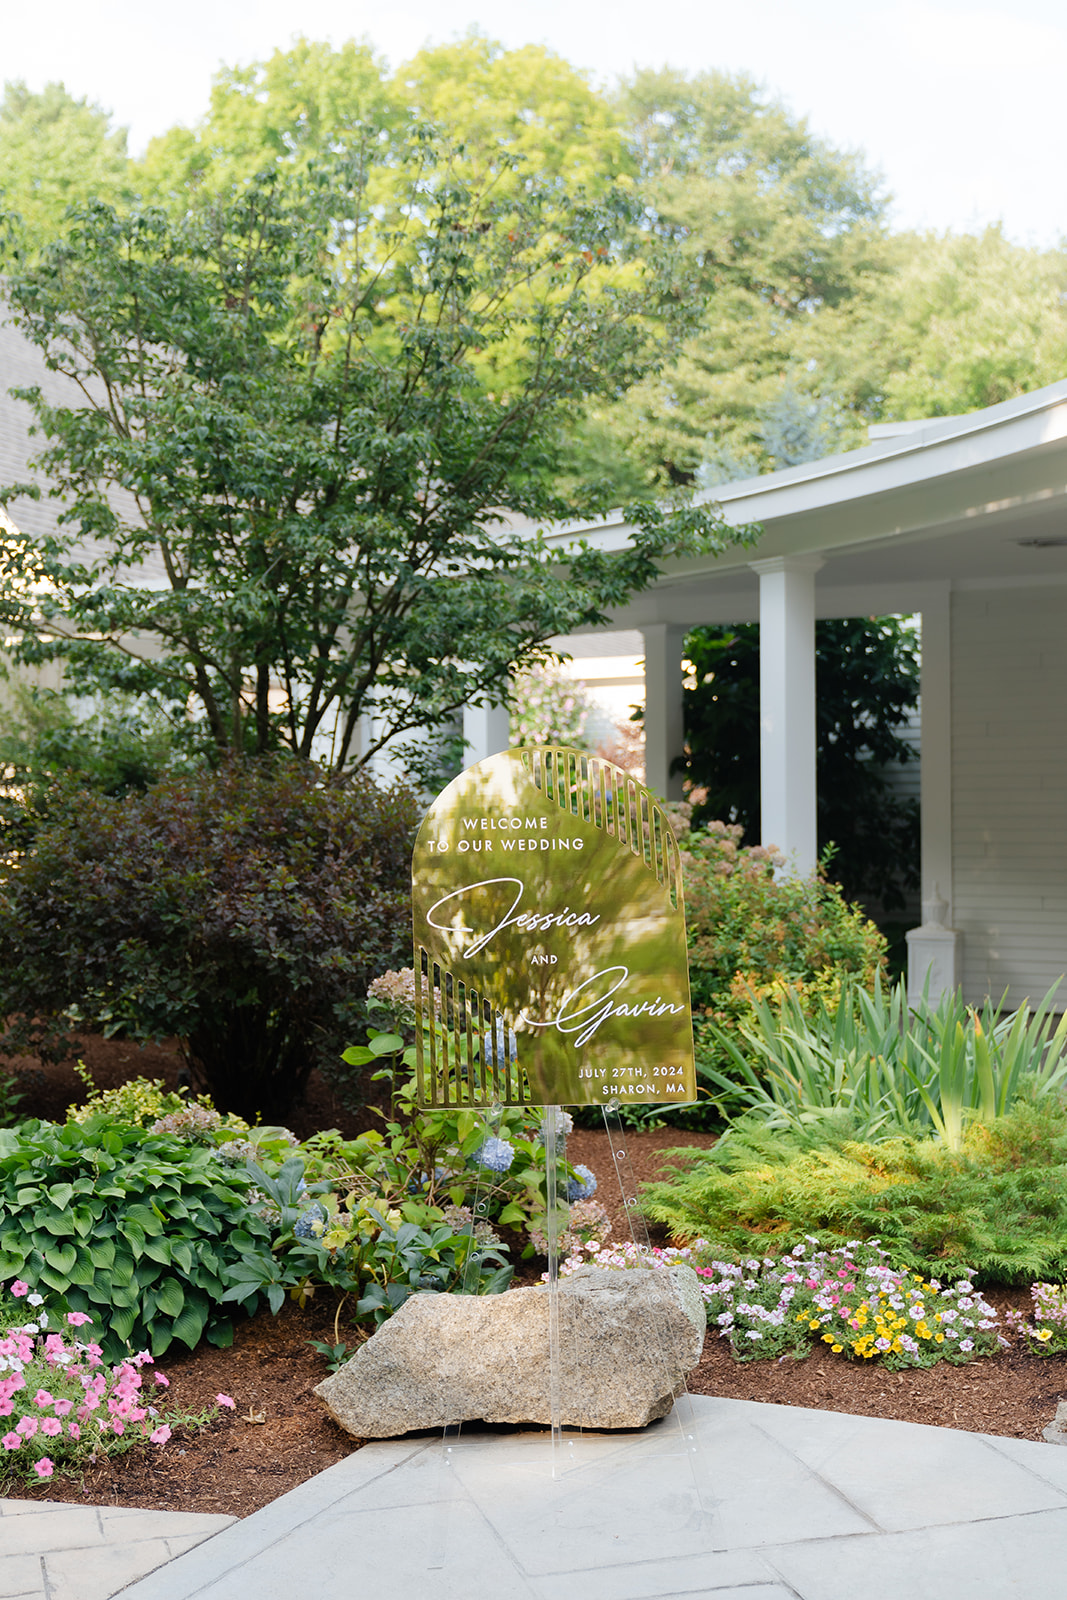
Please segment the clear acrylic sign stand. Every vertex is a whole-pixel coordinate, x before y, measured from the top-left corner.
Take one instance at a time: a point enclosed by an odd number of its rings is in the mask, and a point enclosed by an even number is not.
[[[549,1445],[546,1478],[559,1490],[610,1461],[615,1437],[620,1471],[685,1453],[691,1467],[684,1517],[690,1523],[701,1502],[683,1396],[664,1422],[647,1429],[644,1447],[635,1448],[633,1434],[586,1434],[567,1425],[567,1399],[580,1375],[581,1341],[577,1327],[563,1349],[566,1322],[560,1287],[560,1241],[567,1228],[562,1105],[600,1103],[633,1244],[648,1251],[618,1104],[688,1102],[696,1098],[680,855],[666,811],[645,787],[609,762],[559,747],[534,747],[493,756],[462,773],[433,803],[419,831],[413,864],[413,886],[419,1104],[481,1109],[488,1137],[504,1106],[541,1107],[546,1157],[546,1230],[548,1241]],[[679,1389],[669,1331],[656,1320],[649,1343],[661,1353],[665,1394]],[[459,1425],[444,1431],[443,1454],[448,1484],[455,1486],[461,1439]],[[445,1486],[441,1527],[429,1564],[444,1565],[453,1488]],[[522,1465],[545,1472],[544,1454],[523,1450]]]

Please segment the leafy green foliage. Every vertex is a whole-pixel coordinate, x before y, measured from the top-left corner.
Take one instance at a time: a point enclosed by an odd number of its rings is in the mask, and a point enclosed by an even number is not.
[[[84,1312],[105,1329],[99,1340],[107,1360],[120,1360],[130,1347],[163,1354],[175,1340],[193,1348],[203,1336],[222,1346],[232,1339],[232,1325],[221,1308],[237,1260],[269,1231],[247,1207],[248,1174],[225,1166],[215,1151],[101,1119],[59,1127],[33,1121],[0,1133],[0,1279],[22,1279],[62,1312]]]
[[[631,547],[612,553],[577,544],[562,557],[527,527],[502,523],[502,510],[542,522],[600,502],[604,487],[564,499],[556,487],[567,427],[589,396],[619,391],[659,364],[691,312],[674,253],[639,232],[640,204],[620,186],[593,202],[524,167],[509,187],[507,154],[477,174],[430,131],[385,119],[362,127],[350,145],[303,165],[286,159],[208,203],[121,213],[89,203],[38,258],[10,273],[4,289],[14,323],[87,397],[80,408],[51,405],[37,388],[23,391],[46,441],[37,461],[66,510],[56,535],[8,550],[0,569],[0,611],[22,664],[60,660],[76,693],[120,688],[150,699],[178,722],[193,708],[217,752],[262,754],[278,747],[346,769],[413,734],[447,730],[461,705],[496,700],[512,666],[544,657],[548,639],[606,619],[609,609],[656,578],[661,557],[745,540],[711,509],[641,510]],[[127,573],[148,569],[159,582],[130,585]],[[25,484],[4,490],[6,499],[41,491]]]
[[[836,995],[846,973],[854,974],[870,985],[884,962],[885,942],[875,926],[818,872],[806,878],[774,874],[782,859],[764,847],[740,844],[741,826],[715,822],[697,828],[691,827],[691,805],[673,806],[682,858],[698,1075],[722,1101],[721,1074],[732,1074],[732,1056],[723,1044],[723,1033],[736,1040],[741,1026],[752,1023],[754,1001],[790,990],[805,1011],[820,994]]]
[[[163,779],[143,795],[131,793],[120,801],[76,791],[37,834],[33,852],[9,864],[0,879],[0,1013],[18,1016],[5,1048],[59,1049],[63,1014],[139,1038],[178,1035],[196,1078],[223,1110],[280,1120],[318,1062],[328,1070],[362,1017],[358,997],[407,937],[409,848],[415,817],[413,798],[401,790],[380,791],[365,777],[328,782],[309,765],[243,763],[222,770]]]
[[[0,193],[4,211],[19,213],[31,241],[39,245],[51,237],[60,225],[67,206],[92,194],[116,200],[129,186],[125,130],[110,130],[108,113],[85,99],[74,99],[59,82],[47,83],[41,92],[32,92],[22,80],[5,83],[0,109]]]
[[[904,905],[902,891],[918,887],[918,807],[891,792],[883,768],[915,759],[915,750],[899,735],[919,697],[918,645],[913,631],[895,618],[855,618],[816,622],[816,748],[818,791],[817,827],[820,850],[833,845],[832,871],[849,899],[864,897],[891,907]],[[745,624],[730,628],[711,626],[696,629],[686,638],[686,653],[694,668],[695,685],[683,691],[688,785],[701,796],[695,815],[700,822],[716,818],[741,825],[746,844],[760,839],[759,758],[759,624]]]
[[[749,1118],[775,1128],[813,1128],[821,1118],[846,1117],[857,1138],[872,1140],[892,1134],[936,1135],[951,1149],[960,1150],[966,1125],[975,1121],[991,1126],[1020,1101],[1062,1097],[1067,1081],[1067,1019],[1053,1031],[1052,990],[1033,1014],[1028,1004],[1007,1015],[988,999],[981,1011],[965,1005],[958,992],[944,995],[935,1007],[925,1001],[909,1008],[903,981],[885,993],[877,974],[872,994],[847,977],[832,1000],[820,994],[805,1009],[794,992],[784,991],[776,1006],[754,999],[750,1024],[740,1026],[737,1037],[721,1031],[719,1039],[732,1064],[732,1075],[708,1073],[731,1104],[749,1107]]]
[[[991,1128],[976,1123],[966,1134],[961,1151],[951,1151],[940,1140],[900,1137],[869,1144],[852,1139],[845,1118],[835,1127],[823,1118],[813,1130],[770,1130],[743,1122],[734,1126],[729,1139],[709,1152],[677,1151],[668,1177],[643,1189],[642,1207],[681,1240],[703,1237],[717,1254],[780,1254],[811,1238],[830,1249],[850,1240],[879,1241],[893,1256],[937,1278],[973,1266],[981,1283],[1013,1283],[1067,1275],[1067,1109],[1052,1096],[1038,1108],[1021,1102]]]
[[[132,790],[142,791],[168,770],[183,770],[194,764],[194,753],[180,748],[172,727],[152,712],[152,707],[123,695],[104,696],[90,715],[77,715],[66,697],[56,692],[30,689],[15,679],[5,685],[6,708],[0,735],[0,845],[5,851],[25,848],[48,810],[50,788],[58,781],[78,783],[116,798]]]

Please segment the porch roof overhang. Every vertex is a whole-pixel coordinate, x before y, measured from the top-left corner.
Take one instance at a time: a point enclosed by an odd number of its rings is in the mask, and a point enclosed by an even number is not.
[[[613,627],[633,628],[656,622],[685,625],[758,619],[758,580],[749,563],[773,557],[818,555],[823,561],[816,588],[818,616],[920,611],[925,598],[950,588],[1067,583],[1067,379],[961,418],[944,419],[843,454],[723,486],[697,498],[718,501],[730,525],[759,524],[763,530],[755,546],[731,548],[721,555],[669,563],[655,585],[613,614]],[[560,549],[578,536],[604,549],[623,548],[633,531],[620,513],[597,522],[564,525],[549,532],[548,542]]]

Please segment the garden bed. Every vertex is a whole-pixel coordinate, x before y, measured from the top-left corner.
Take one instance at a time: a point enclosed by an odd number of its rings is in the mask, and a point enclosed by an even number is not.
[[[164,1448],[147,1447],[99,1464],[82,1481],[56,1475],[45,1487],[8,1491],[24,1498],[248,1515],[360,1447],[328,1418],[311,1391],[326,1372],[325,1361],[309,1347],[312,1338],[332,1343],[336,1295],[322,1289],[305,1311],[287,1301],[277,1318],[264,1311],[248,1321],[238,1317],[234,1345],[226,1351],[203,1345],[190,1354],[174,1349],[159,1363],[171,1380],[170,1397],[179,1411],[202,1412],[221,1392],[235,1401],[201,1431],[178,1430]],[[800,1359],[738,1363],[717,1333],[709,1333],[701,1363],[689,1381],[693,1392],[896,1419],[1037,1440],[1067,1389],[1067,1356],[1040,1357],[1019,1348],[965,1365],[889,1373],[880,1364],[851,1362],[825,1351]],[[101,1088],[140,1072],[174,1082],[180,1062],[171,1050],[142,1052],[127,1044],[88,1039],[84,1053]],[[611,1214],[615,1236],[624,1236],[625,1218],[606,1133],[579,1128],[568,1141],[569,1159],[589,1166],[600,1178],[599,1196]],[[709,1145],[712,1137],[664,1129],[625,1135],[627,1153],[639,1184],[658,1177],[663,1150],[683,1144]],[[65,1089],[82,1090],[69,1068],[47,1068],[22,1111],[62,1117]],[[988,1295],[1000,1311],[1029,1304],[1025,1289]],[[334,1110],[317,1087],[321,1102],[303,1108],[299,1131]],[[534,1263],[520,1272],[520,1281],[534,1281],[544,1263]]]

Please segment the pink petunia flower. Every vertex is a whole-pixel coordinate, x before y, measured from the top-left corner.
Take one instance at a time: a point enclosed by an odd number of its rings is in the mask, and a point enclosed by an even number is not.
[[[62,1432],[62,1424],[58,1418],[54,1417],[49,1417],[42,1421],[40,1430],[42,1434],[52,1437],[59,1436]]]
[[[81,1430],[77,1422],[72,1422],[68,1424],[68,1432],[70,1437],[75,1440],[80,1440]]]
[[[27,1295],[29,1291],[29,1284],[20,1280],[15,1280],[10,1286],[12,1295],[18,1298],[21,1298]]]
[[[170,1439],[172,1431],[168,1425],[164,1424],[155,1429],[149,1436],[150,1441],[161,1445],[166,1443]]]
[[[70,1399],[62,1398],[55,1401],[54,1408],[55,1415],[61,1417],[68,1415],[72,1409],[73,1403]]]
[[[53,1474],[53,1462],[47,1457],[43,1457],[35,1463],[33,1469],[38,1476],[42,1479],[50,1478]]]
[[[48,1391],[40,1387],[34,1397],[33,1403],[40,1409],[51,1407],[54,1403],[54,1396]]]
[[[235,1402],[231,1396],[220,1393],[215,1396],[217,1404],[229,1409],[235,1409]]]
[[[23,1441],[22,1436],[14,1432],[9,1432],[0,1439],[0,1443],[6,1451],[12,1451],[20,1448]]]
[[[15,1431],[28,1439],[33,1437],[38,1432],[38,1421],[35,1417],[24,1416],[16,1426]]]
[[[76,1311],[68,1313],[66,1319],[69,1325],[75,1327],[79,1327],[90,1323],[94,1320],[91,1316],[83,1312]]]
[[[156,1385],[162,1387],[169,1387],[169,1380],[166,1375],[159,1371],[155,1371],[154,1376]]]

